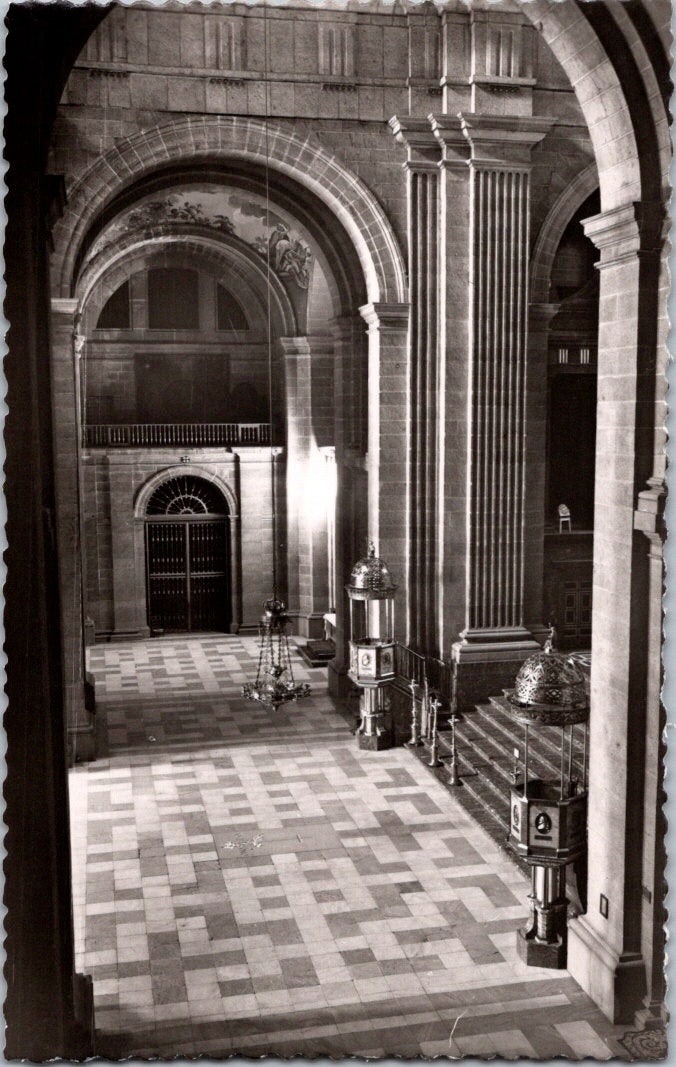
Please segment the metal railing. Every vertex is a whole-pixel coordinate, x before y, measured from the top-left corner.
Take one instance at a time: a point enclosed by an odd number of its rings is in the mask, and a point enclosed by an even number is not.
[[[449,699],[451,694],[453,670],[452,664],[416,652],[410,648],[397,643],[395,647],[395,669],[397,674],[409,680],[415,681],[417,685],[424,686],[426,680],[430,690],[435,690],[441,694],[442,698]]]
[[[269,445],[271,440],[269,423],[182,423],[148,424],[105,424],[89,425],[84,428],[84,446],[89,447],[160,447],[165,446],[212,447],[238,445]]]

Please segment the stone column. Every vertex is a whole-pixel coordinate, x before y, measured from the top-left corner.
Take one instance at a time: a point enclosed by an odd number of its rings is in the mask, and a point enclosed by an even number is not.
[[[553,120],[523,117],[483,116],[471,113],[461,116],[461,128],[470,146],[470,376],[469,479],[466,623],[453,653],[459,664],[459,698],[462,703],[475,702],[511,683],[520,661],[539,646],[524,624],[524,577],[526,356],[531,148],[543,139]]]
[[[410,313],[408,384],[410,401],[408,430],[409,456],[408,534],[410,546],[407,583],[409,601],[407,643],[419,651],[439,656],[440,585],[439,571],[443,525],[440,519],[440,427],[443,420],[443,385],[440,379],[441,367],[439,337],[439,146],[427,120],[393,118],[389,123],[397,140],[407,146],[408,158],[404,165],[406,171],[408,207]]]
[[[367,398],[366,348],[362,318],[358,316],[345,316],[333,321],[334,356],[333,395],[336,472],[335,585],[336,626],[334,635],[336,653],[328,668],[329,691],[336,697],[343,698],[348,690],[347,668],[348,658],[347,653],[349,606],[345,589],[352,566],[364,551],[367,526],[367,473],[365,469],[365,437]]]
[[[440,146],[439,264],[438,271],[439,305],[439,366],[440,396],[439,483],[442,488],[441,509],[439,513],[440,545],[439,588],[439,644],[441,659],[450,659],[453,646],[465,624],[467,587],[468,399],[471,386],[469,341],[470,331],[470,308],[467,295],[470,272],[470,190],[468,160],[469,146],[463,134],[457,117],[443,116],[439,118],[430,117],[431,127]],[[457,28],[445,13],[446,43],[450,43]],[[451,56],[446,59],[452,69]],[[449,92],[448,85],[444,91],[446,98]]]
[[[569,924],[568,969],[612,1021],[630,1023],[649,995],[645,958],[654,960],[655,919],[660,914],[661,894],[655,899],[655,881],[659,881],[657,821],[661,802],[660,723],[658,655],[662,580],[659,544],[659,472],[653,490],[644,491],[653,474],[656,431],[663,418],[663,406],[655,386],[663,381],[658,329],[661,205],[633,203],[587,220],[584,230],[600,250],[600,304],[590,741],[588,912]],[[649,557],[641,530],[648,534],[651,546]],[[599,909],[602,894],[608,906]]]
[[[147,622],[145,570],[145,534],[143,517],[136,518],[134,512],[134,498],[139,479],[137,468],[139,451],[116,449],[108,452],[106,456],[109,490],[109,515],[111,550],[113,604],[113,629],[110,639],[122,641],[151,635]]]
[[[385,560],[398,587],[395,602],[395,638],[403,643],[407,640],[406,621],[409,613],[408,600],[411,583],[408,571],[408,563],[412,549],[407,523],[407,501],[409,490],[407,411],[409,374],[408,341],[409,305],[376,303],[363,306],[360,311],[368,326],[368,534],[374,541],[378,555]]]
[[[647,651],[648,659],[645,770],[645,782],[643,803],[641,902],[643,931],[641,949],[646,971],[646,989],[643,1005],[639,1010],[638,1021],[647,1028],[666,1024],[665,933],[664,928],[667,918],[664,902],[666,881],[666,855],[665,840],[667,824],[663,807],[667,799],[664,787],[664,774],[666,713],[661,700],[663,677],[661,656],[663,619],[662,598],[665,577],[663,552],[666,530],[664,515],[666,488],[660,473],[650,479],[649,488],[640,493],[633,526],[647,537],[648,571],[648,630]],[[666,308],[667,292],[663,301]]]
[[[323,616],[328,609],[328,571],[326,509],[321,502],[325,484],[322,475],[325,462],[319,450],[316,429],[313,420],[314,409],[313,396],[324,368],[320,365],[327,353],[319,351],[319,343],[304,336],[280,339],[284,359],[287,442],[286,465],[287,541],[289,608],[298,618],[298,633],[312,639],[322,638],[324,633]]]
[[[51,377],[52,381],[56,515],[56,534],[59,568],[59,586],[62,635],[65,714],[70,758],[74,761],[95,758],[94,712],[85,705],[84,613],[83,598],[81,484],[81,426],[79,386],[79,365],[83,344],[77,332],[77,300],[53,298],[51,303],[52,333]]]
[[[526,402],[525,483],[527,487],[524,514],[524,568],[526,579],[524,586],[524,618],[527,629],[543,643],[548,631],[548,605],[543,603],[544,563],[544,533],[546,506],[545,496],[546,485],[549,325],[561,306],[554,303],[532,303],[529,308],[526,371]]]

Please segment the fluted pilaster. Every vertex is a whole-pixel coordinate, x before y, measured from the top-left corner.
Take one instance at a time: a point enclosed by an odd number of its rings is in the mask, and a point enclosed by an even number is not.
[[[513,628],[523,624],[524,406],[529,177],[527,172],[474,166],[471,177],[471,207],[473,219],[472,301],[473,377],[470,464],[470,587],[468,627],[472,628]]]
[[[408,535],[411,548],[408,576],[409,596],[408,641],[414,648],[439,655],[440,584],[439,580],[441,524],[440,520],[440,422],[443,418],[443,398],[439,336],[440,291],[439,282],[439,220],[440,198],[439,147],[427,120],[394,118],[390,124],[398,142],[406,146],[407,195],[408,205],[410,316],[409,347],[409,411],[408,440],[409,462]]]
[[[530,149],[546,134],[550,121],[468,115],[461,117],[462,130],[471,146],[470,173],[471,277],[470,372],[471,380],[468,595],[466,636],[486,641],[490,634],[514,637],[523,631],[526,359],[530,193]]]

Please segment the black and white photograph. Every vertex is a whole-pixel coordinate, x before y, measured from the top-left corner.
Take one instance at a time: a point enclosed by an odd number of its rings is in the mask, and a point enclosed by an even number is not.
[[[665,762],[669,701],[663,696],[672,46],[670,0],[240,0],[93,3],[4,0],[5,633],[4,1054],[7,1061],[287,1060],[658,1061],[668,1058]]]

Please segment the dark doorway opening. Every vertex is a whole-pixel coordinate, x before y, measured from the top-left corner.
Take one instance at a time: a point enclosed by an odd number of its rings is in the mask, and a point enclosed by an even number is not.
[[[229,631],[231,619],[230,533],[227,502],[212,483],[194,476],[174,477],[159,486],[148,503],[145,528],[147,602],[148,624],[152,634],[182,632]]]
[[[549,427],[549,457],[548,516],[551,523],[556,523],[559,504],[564,503],[569,508],[576,529],[592,530],[594,517],[595,448],[596,442],[596,374],[559,374],[552,377],[550,388]]]

